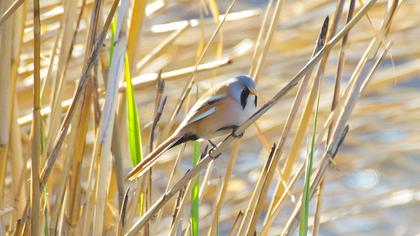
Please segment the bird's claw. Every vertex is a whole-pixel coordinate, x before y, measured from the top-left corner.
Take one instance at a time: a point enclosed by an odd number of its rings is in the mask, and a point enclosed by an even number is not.
[[[216,155],[214,155],[214,152],[217,146],[215,145],[207,151],[207,147],[206,149],[207,153],[211,159],[215,160],[216,159],[222,154],[220,153]]]
[[[215,150],[215,148],[211,148],[208,153],[209,157],[214,160],[218,158],[221,154],[219,151],[219,153],[215,155],[213,154]]]
[[[237,132],[238,128],[234,128],[231,135],[233,136],[231,137],[238,138],[242,138],[244,134],[244,131],[243,131],[239,134],[237,134]]]
[[[200,160],[204,158],[208,153],[209,144],[208,146],[207,144],[203,152],[201,153]]]
[[[214,143],[209,139],[208,141],[212,146],[214,149],[217,145]]]
[[[206,145],[205,149],[204,150],[201,154],[200,159],[202,159],[208,155],[211,159],[216,159],[222,154],[220,153],[216,155],[213,154],[213,153],[217,146],[212,143],[211,144],[213,147],[209,149],[209,145]]]

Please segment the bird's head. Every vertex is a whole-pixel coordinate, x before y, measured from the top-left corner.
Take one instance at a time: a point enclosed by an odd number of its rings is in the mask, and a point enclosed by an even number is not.
[[[240,75],[236,77],[237,81],[243,86],[248,89],[251,94],[255,96],[257,96],[256,84],[255,83],[248,75]]]

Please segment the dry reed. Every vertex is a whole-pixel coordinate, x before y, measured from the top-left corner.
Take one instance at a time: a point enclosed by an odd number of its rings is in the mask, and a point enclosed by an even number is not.
[[[271,0],[256,4],[245,1],[140,1],[116,0],[40,1],[0,0],[0,45],[2,52],[0,67],[0,155],[0,235],[76,235],[188,235],[198,233],[191,228],[192,217],[200,235],[290,235],[298,228],[302,202],[304,169],[310,144],[309,139],[314,138],[314,163],[310,183],[308,225],[312,235],[362,235],[406,234],[411,236],[420,230],[415,217],[419,208],[418,156],[420,101],[418,97],[419,51],[417,40],[420,33],[417,14],[420,4],[413,0],[375,0],[299,1]],[[129,182],[124,177],[131,168],[127,121],[127,84],[123,77],[126,72],[131,74],[141,133],[147,140],[142,148],[146,155],[177,126],[195,98],[222,80],[240,73],[248,73],[257,81],[259,110],[238,129],[236,134],[247,131],[239,141],[232,135],[222,138],[212,153],[204,153],[196,166],[191,167],[192,143],[167,151],[152,171],[144,172],[144,180]],[[312,122],[318,96],[320,96],[316,128]],[[111,26],[115,18],[114,42],[111,41]],[[200,192],[192,197],[191,191],[199,186]]]

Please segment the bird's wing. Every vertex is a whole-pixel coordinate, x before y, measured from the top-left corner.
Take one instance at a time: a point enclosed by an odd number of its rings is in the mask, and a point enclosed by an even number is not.
[[[201,113],[198,113],[192,116],[189,120],[187,124],[188,125],[193,123],[197,121],[205,118],[212,114],[216,111],[216,108],[214,107],[211,108]]]
[[[216,108],[214,105],[218,102],[226,98],[226,94],[217,94],[203,99],[201,99],[195,104],[191,110],[190,114],[187,117],[188,122],[184,125],[188,125],[205,118],[216,112]]]

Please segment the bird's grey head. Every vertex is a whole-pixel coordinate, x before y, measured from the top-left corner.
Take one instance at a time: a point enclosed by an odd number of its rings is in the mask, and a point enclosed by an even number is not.
[[[228,84],[229,91],[233,98],[239,102],[244,109],[247,104],[247,101],[249,97],[249,95],[253,95],[252,97],[254,98],[254,102],[252,102],[256,108],[257,98],[256,86],[254,82],[249,76],[245,75],[239,75],[225,82]]]
[[[235,78],[240,84],[248,89],[250,93],[256,96],[256,85],[254,81],[247,75],[238,75],[240,76],[236,76]]]

